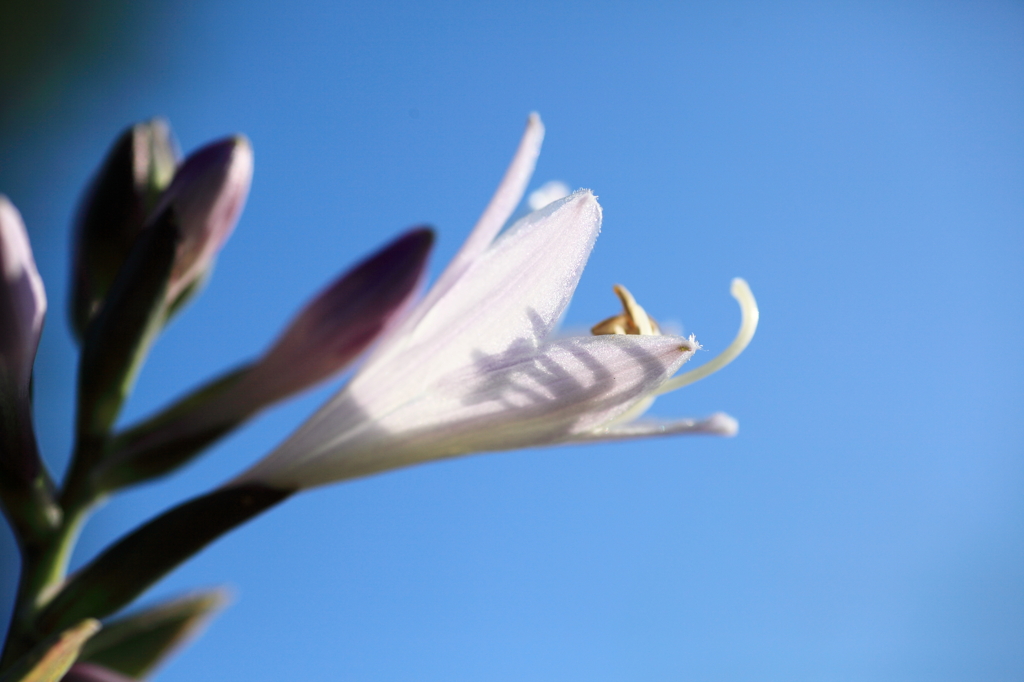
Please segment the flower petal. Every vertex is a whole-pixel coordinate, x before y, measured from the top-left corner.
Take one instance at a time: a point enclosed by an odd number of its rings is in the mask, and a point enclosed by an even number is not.
[[[480,256],[449,291],[412,330],[408,329],[382,353],[375,354],[353,381],[352,391],[357,394],[396,390],[415,395],[427,389],[439,377],[462,367],[472,366],[477,355],[495,356],[515,345],[537,348],[559,319],[575,289],[600,228],[601,208],[591,192],[582,190],[521,219]]]
[[[572,441],[601,427],[642,399],[676,371],[695,351],[690,341],[679,337],[600,336],[567,338],[548,344],[538,351],[528,344],[515,345],[498,354],[477,353],[472,364],[447,374],[427,390],[403,400],[390,391],[370,396],[344,390],[269,456],[238,479],[285,489],[304,488],[426,461],[481,451],[503,450]]]
[[[732,417],[724,413],[717,413],[703,419],[694,419],[690,418],[667,421],[657,420],[644,420],[615,425],[577,434],[570,441],[578,443],[613,440],[622,440],[667,435],[704,435],[735,436],[738,431],[738,422]]]
[[[489,247],[521,201],[534,170],[544,136],[544,127],[538,114],[533,113],[529,116],[525,131],[511,163],[494,195],[465,242],[438,279],[419,307],[420,316],[432,307],[455,283],[478,257]]]

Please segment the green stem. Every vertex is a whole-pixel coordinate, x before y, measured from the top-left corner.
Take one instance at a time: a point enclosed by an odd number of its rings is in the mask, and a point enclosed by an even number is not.
[[[104,440],[80,436],[60,500],[63,513],[60,524],[45,536],[20,543],[22,562],[17,595],[6,643],[0,661],[0,671],[11,665],[35,643],[31,625],[65,580],[70,559],[81,529],[98,500],[98,496],[90,489],[88,473],[101,452]]]
[[[68,579],[38,615],[33,625],[33,634],[43,637],[83,618],[105,618],[130,603],[151,585],[220,536],[290,497],[296,491],[271,488],[260,484],[245,484],[218,489],[178,505],[131,532],[98,556]]]
[[[85,506],[66,510],[62,525],[43,544],[22,546],[22,567],[16,600],[6,645],[0,663],[0,671],[12,664],[35,643],[32,633],[32,624],[65,579],[69,562],[78,536],[91,507]]]

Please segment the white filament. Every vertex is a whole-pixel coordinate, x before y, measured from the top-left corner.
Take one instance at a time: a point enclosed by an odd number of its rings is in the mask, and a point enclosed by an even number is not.
[[[676,390],[708,376],[724,367],[741,354],[753,337],[759,320],[759,313],[756,301],[746,281],[741,278],[735,278],[732,282],[730,291],[741,307],[741,323],[739,331],[730,345],[720,354],[708,363],[668,380],[655,391],[655,395],[661,395]]]

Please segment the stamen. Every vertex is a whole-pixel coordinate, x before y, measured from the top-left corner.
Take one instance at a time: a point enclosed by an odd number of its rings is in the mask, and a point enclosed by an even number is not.
[[[720,354],[708,363],[670,379],[659,387],[654,394],[659,395],[675,390],[699,380],[717,371],[735,359],[745,348],[753,338],[759,319],[759,313],[755,299],[746,281],[737,277],[731,283],[731,293],[741,307],[741,323],[739,331],[730,345]]]
[[[654,335],[658,332],[656,323],[650,318],[646,312],[636,301],[629,291],[623,285],[616,285],[612,288],[619,298],[627,315],[636,327],[638,335]]]
[[[592,327],[591,331],[593,335],[623,334],[642,335],[660,335],[660,330],[657,324],[636,301],[629,291],[623,285],[616,285],[612,288],[623,304],[624,313],[609,318]]]

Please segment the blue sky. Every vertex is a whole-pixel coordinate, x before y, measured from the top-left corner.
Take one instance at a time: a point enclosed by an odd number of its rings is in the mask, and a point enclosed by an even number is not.
[[[596,191],[604,208],[604,227],[565,322],[580,329],[617,311],[610,285],[625,283],[652,315],[694,333],[712,355],[734,335],[739,315],[727,291],[732,276],[745,276],[761,303],[762,325],[747,352],[723,372],[657,402],[659,416],[733,414],[742,428],[734,440],[683,438],[487,455],[414,468],[305,493],[216,544],[145,596],[148,602],[199,586],[230,584],[236,601],[201,638],[162,671],[160,680],[1011,680],[1024,676],[1024,365],[1019,345],[1024,324],[1024,8],[1014,2],[778,3],[416,3],[242,2],[227,0],[138,13],[133,57],[71,83],[8,152],[2,187],[24,214],[51,302],[37,369],[37,410],[42,446],[56,471],[64,465],[70,441],[73,348],[65,321],[69,224],[80,190],[122,127],[157,114],[168,117],[185,152],[226,133],[245,132],[255,145],[256,169],[249,203],[206,291],[158,341],[124,417],[129,421],[264,348],[293,312],[329,278],[407,226],[429,222],[441,234],[430,270],[435,275],[462,241],[502,175],[529,111],[540,111],[548,131],[533,188],[553,178]],[[338,381],[263,416],[178,475],[114,499],[86,528],[76,562],[166,506],[219,484],[270,450],[336,388]]]

